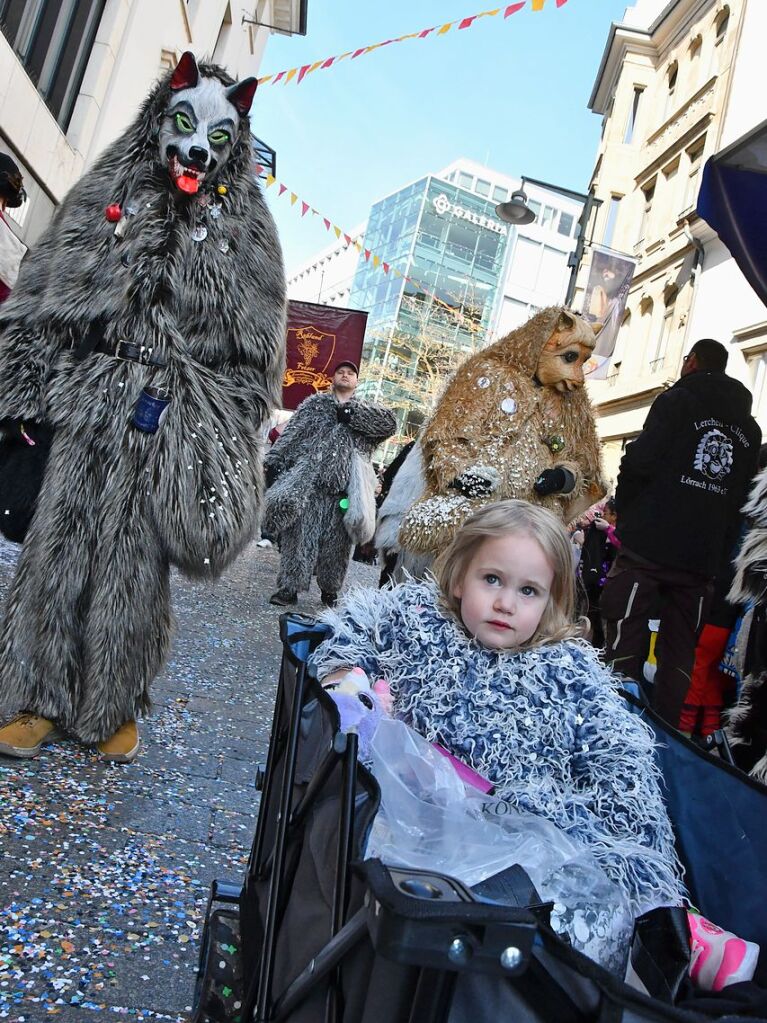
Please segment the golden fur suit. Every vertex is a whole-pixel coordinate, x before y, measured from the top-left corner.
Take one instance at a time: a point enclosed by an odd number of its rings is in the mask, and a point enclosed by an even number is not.
[[[478,508],[490,502],[511,498],[527,499],[548,506],[568,522],[605,494],[599,447],[591,405],[584,389],[583,367],[595,346],[595,333],[583,318],[559,306],[541,310],[521,327],[471,357],[457,370],[421,437],[426,490],[405,515],[400,531],[400,545],[411,552],[436,555],[445,548],[462,522]],[[533,488],[543,473],[564,468],[569,486],[544,496]]]

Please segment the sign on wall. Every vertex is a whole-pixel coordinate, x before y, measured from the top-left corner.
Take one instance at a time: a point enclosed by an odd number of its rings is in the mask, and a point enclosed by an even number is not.
[[[623,319],[636,261],[630,257],[594,245],[587,286],[584,294],[583,317],[594,325],[601,324],[594,352],[586,366],[585,371],[591,379],[603,379],[607,377],[611,359],[615,350],[618,335]]]
[[[288,314],[285,375],[283,381],[283,408],[293,410],[307,397],[330,386],[334,368],[341,361],[348,360],[360,365],[368,312],[329,306],[308,302],[289,300]]]

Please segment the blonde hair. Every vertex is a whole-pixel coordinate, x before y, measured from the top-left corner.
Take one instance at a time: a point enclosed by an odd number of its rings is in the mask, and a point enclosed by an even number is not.
[[[468,518],[458,531],[449,547],[440,555],[434,567],[434,574],[440,588],[444,605],[461,622],[460,599],[454,596],[455,589],[462,583],[471,560],[485,540],[517,534],[527,535],[540,545],[553,571],[553,580],[548,602],[535,633],[520,649],[526,649],[583,635],[582,624],[575,621],[575,576],[572,548],[564,527],[557,517],[546,509],[521,500],[506,500],[485,506]]]

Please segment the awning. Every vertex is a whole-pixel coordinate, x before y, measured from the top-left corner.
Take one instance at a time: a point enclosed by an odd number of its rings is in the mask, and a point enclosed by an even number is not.
[[[708,160],[705,166],[697,204],[697,213],[713,228],[730,251],[738,266],[763,303],[767,304],[767,120],[746,136]]]

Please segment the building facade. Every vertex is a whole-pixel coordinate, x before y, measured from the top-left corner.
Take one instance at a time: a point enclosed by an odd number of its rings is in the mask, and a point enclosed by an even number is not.
[[[507,200],[522,182],[462,158],[436,174],[425,176],[373,204],[364,234],[364,248],[381,260],[359,256],[347,304],[369,311],[364,357],[365,367],[362,393],[390,403],[399,416],[400,441],[415,434],[449,374],[459,360],[524,322],[538,308],[563,301],[569,277],[568,259],[575,245],[575,229],[583,203],[549,185],[525,183],[529,204],[537,215],[535,223],[518,228],[500,221],[495,206]]]
[[[354,244],[364,242],[365,223],[352,229],[350,236],[352,243],[348,243],[343,239],[328,246],[291,272],[287,282],[289,299],[312,302],[339,307],[349,307],[352,285],[356,271],[358,259],[358,251]]]
[[[210,55],[238,78],[257,74],[272,25],[284,34],[305,31],[307,0],[251,0],[244,7],[228,0],[61,0],[0,0],[0,149],[13,157],[23,171],[28,200],[20,209],[7,212],[21,239],[32,246],[66,192],[101,151],[129,125],[152,83],[188,49],[200,56]]]
[[[615,479],[624,445],[640,432],[653,398],[678,378],[682,357],[695,336],[716,336],[708,329],[697,335],[691,333],[691,319],[705,254],[695,207],[703,164],[719,147],[732,84],[734,62],[742,32],[745,0],[640,0],[626,10],[622,23],[612,25],[589,105],[603,119],[603,129],[591,185],[599,204],[585,231],[588,239],[638,260],[608,378],[588,384],[598,415],[598,429],[603,440],[607,477]],[[578,277],[581,295],[588,277],[589,246]],[[745,363],[735,359],[731,371],[744,378]]]
[[[753,413],[767,437],[767,310],[741,273],[729,251],[703,220],[697,220],[692,227],[693,235],[703,247],[689,333],[691,340],[706,335],[730,344],[729,373],[739,376],[753,392]],[[767,173],[767,111],[764,104],[762,84],[764,79],[764,40],[767,36],[767,5],[759,0],[747,0],[742,13],[736,53],[723,121],[718,150],[735,146],[749,136],[753,136],[751,147],[760,153],[760,162]]]

